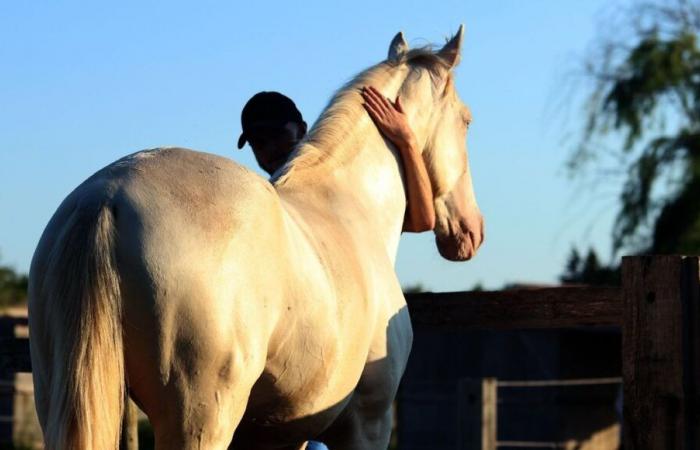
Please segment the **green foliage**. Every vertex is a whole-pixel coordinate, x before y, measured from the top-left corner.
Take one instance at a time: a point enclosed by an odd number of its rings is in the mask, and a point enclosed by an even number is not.
[[[3,307],[21,304],[26,302],[27,295],[28,279],[26,275],[18,274],[10,267],[0,266],[0,308]]]
[[[472,286],[471,291],[480,292],[478,291],[483,291],[485,290],[481,281],[478,281]]]
[[[606,86],[606,93],[603,103],[603,114],[609,115],[614,121],[615,128],[627,131],[626,148],[631,148],[643,135],[644,124],[654,113],[665,96],[674,96],[687,113],[694,113],[698,87],[696,77],[700,68],[700,52],[698,52],[695,33],[683,30],[679,35],[664,39],[659,36],[657,31],[653,31],[647,36],[643,36],[638,44],[633,48],[627,58],[618,68],[614,81]]]
[[[425,290],[422,284],[418,283],[415,283],[417,284],[407,286],[402,289],[404,294],[413,294],[425,292]]]
[[[577,249],[573,248],[566,266],[565,272],[560,277],[560,281],[564,284],[581,284],[611,286],[620,284],[620,272],[619,267],[608,266],[601,264],[597,255],[593,249],[589,249],[588,253],[585,258],[582,258]]]
[[[700,248],[700,209],[692,200],[700,191],[700,48],[697,41],[700,36],[700,6],[684,1],[678,1],[669,7],[666,3],[644,3],[636,6],[628,16],[633,32],[632,44],[606,41],[599,46],[604,50],[589,63],[588,74],[596,83],[588,102],[589,110],[583,142],[569,162],[571,167],[578,172],[601,152],[594,139],[616,132],[622,135],[624,143],[616,150],[618,163],[627,174],[620,199],[620,206],[613,232],[613,249],[631,248],[646,251],[679,253],[683,249],[696,253]]]

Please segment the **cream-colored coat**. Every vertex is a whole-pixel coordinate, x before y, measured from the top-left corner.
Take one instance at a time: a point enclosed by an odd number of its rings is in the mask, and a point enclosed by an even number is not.
[[[150,417],[159,449],[221,449],[230,445],[236,449],[302,448],[306,440],[319,437],[333,449],[386,449],[391,427],[391,406],[411,348],[412,332],[405,302],[393,268],[405,207],[400,160],[363,111],[357,86],[371,83],[393,98],[400,92],[416,136],[422,142],[435,194],[438,247],[443,255],[452,259],[469,259],[482,242],[483,223],[474,199],[464,143],[468,113],[455,94],[450,72],[458,59],[462,31],[438,53],[422,50],[409,51],[400,33],[391,44],[388,60],[364,72],[338,93],[293,158],[270,182],[223,157],[176,148],[142,151],[109,165],[78,187],[62,204],[45,230],[33,260],[30,277],[30,326],[37,409],[49,449],[115,449],[126,391]]]

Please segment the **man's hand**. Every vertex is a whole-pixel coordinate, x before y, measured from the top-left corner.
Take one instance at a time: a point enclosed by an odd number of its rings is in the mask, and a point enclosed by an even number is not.
[[[399,97],[394,104],[373,87],[368,87],[364,86],[362,90],[362,95],[365,102],[363,105],[382,134],[387,138],[402,151],[413,145],[415,138],[406,118]]]
[[[413,133],[409,125],[398,97],[394,104],[372,87],[363,87],[362,96],[365,101],[364,106],[382,134],[396,146],[401,156],[403,163],[406,180],[407,208],[402,231],[419,232],[431,230],[435,227],[435,215],[432,190],[428,174]]]

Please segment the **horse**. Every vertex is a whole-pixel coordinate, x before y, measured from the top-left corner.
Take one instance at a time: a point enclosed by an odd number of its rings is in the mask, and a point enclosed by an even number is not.
[[[122,413],[130,396],[148,416],[154,430],[157,449],[303,449],[310,438],[323,441],[332,449],[386,449],[390,437],[393,401],[410,352],[413,337],[409,314],[394,266],[406,205],[403,168],[396,148],[380,134],[362,106],[361,86],[372,85],[393,100],[398,94],[421,149],[434,194],[436,244],[442,256],[453,261],[471,259],[483,240],[483,220],[474,195],[466,148],[466,132],[472,116],[455,91],[453,69],[460,60],[463,27],[439,51],[429,47],[410,49],[401,32],[391,42],[387,59],[362,72],[337,91],[305,139],[295,149],[289,161],[267,180],[226,158],[182,148],[160,148],[133,153],[101,169],[76,188],[60,205],[43,233],[31,262],[29,294],[30,347],[37,411],[47,449],[117,449]]]

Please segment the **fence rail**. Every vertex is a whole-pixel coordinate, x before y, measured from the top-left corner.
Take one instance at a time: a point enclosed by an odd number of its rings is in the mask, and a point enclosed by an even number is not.
[[[484,291],[408,294],[406,298],[414,327],[464,330],[487,329],[497,330],[518,329],[565,328],[587,326],[621,326],[623,312],[622,289],[613,287],[561,287],[496,291]]]
[[[482,400],[481,408],[482,435],[479,443],[470,442],[465,448],[476,448],[480,445],[483,450],[494,450],[500,447],[529,448],[566,448],[571,446],[571,442],[554,442],[515,440],[504,440],[498,439],[498,432],[497,428],[498,420],[499,389],[518,388],[553,388],[583,386],[593,386],[621,384],[623,380],[619,377],[608,377],[604,378],[574,379],[539,380],[501,380],[494,378],[486,378],[477,383],[464,380],[474,388],[489,391],[490,395],[477,394]]]
[[[498,388],[521,387],[550,387],[573,386],[599,385],[608,384],[618,384],[622,383],[622,377],[608,377],[606,378],[574,379],[544,380],[496,380],[497,386]]]

